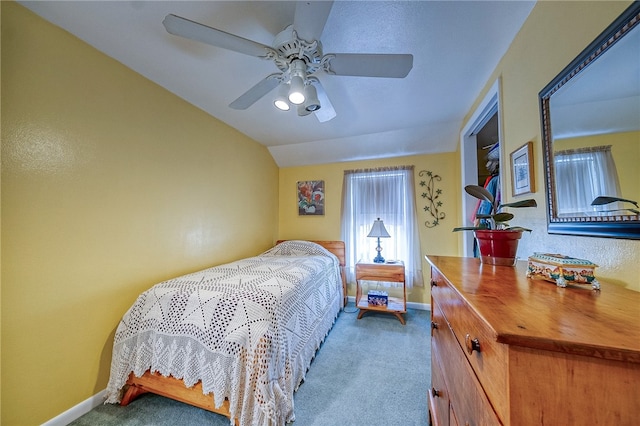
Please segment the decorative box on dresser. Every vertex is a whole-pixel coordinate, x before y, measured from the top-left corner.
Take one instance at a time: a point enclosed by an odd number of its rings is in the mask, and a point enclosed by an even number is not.
[[[431,306],[432,312],[431,335],[431,362],[432,382],[427,397],[431,424],[438,425],[640,425],[640,293],[602,281],[600,292],[588,286],[569,285],[565,289],[547,281],[526,278],[526,262],[519,261],[515,267],[482,265],[478,259],[453,257],[426,256],[431,268]]]

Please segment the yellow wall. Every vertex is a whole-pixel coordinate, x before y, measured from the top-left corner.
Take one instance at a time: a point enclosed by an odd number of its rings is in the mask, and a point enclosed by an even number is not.
[[[107,387],[113,333],[121,316],[141,291],[162,280],[211,265],[257,253],[271,246],[277,235],[278,169],[268,150],[13,2],[2,2],[2,132],[2,310],[2,425],[34,425],[49,420]]]
[[[427,169],[441,175],[445,218],[437,228],[420,227],[423,254],[459,254],[458,236],[450,231],[459,224],[460,198],[459,153],[277,169],[267,150],[16,4],[2,1],[1,66],[2,212],[1,328],[2,424],[36,424],[46,421],[103,389],[107,382],[113,332],[120,317],[139,292],[162,279],[261,251],[277,238],[339,239],[340,235],[340,212],[343,169],[414,164],[417,172]],[[478,97],[477,105],[496,78],[501,77],[505,158],[525,142],[533,139],[538,208],[518,210],[519,223],[535,230],[521,242],[520,256],[543,249],[588,258],[599,264],[598,275],[640,291],[640,241],[547,235],[537,93],[630,3],[626,2],[538,2],[524,27]],[[325,217],[298,217],[295,205],[295,181],[325,179],[327,196]],[[429,303],[428,286],[413,291],[409,301]],[[418,211],[424,221],[423,201],[418,197]],[[505,196],[511,193],[508,176]]]
[[[378,160],[336,163],[309,166],[280,168],[279,210],[279,238],[284,239],[298,238],[307,239],[341,239],[341,216],[342,186],[344,170],[405,165],[414,165],[417,211],[419,222],[421,249],[423,254],[444,255],[456,255],[458,251],[458,239],[452,236],[452,229],[457,226],[458,214],[458,200],[460,196],[460,186],[459,157],[456,153],[413,156]],[[299,216],[297,206],[296,181],[325,180],[325,216]],[[420,195],[427,190],[419,184],[423,181],[428,182],[428,177],[418,175],[424,170],[439,175],[442,180],[435,182],[435,187],[442,190],[440,200],[444,203],[440,210],[446,214],[445,219],[440,221],[439,225],[429,228],[423,224],[427,221],[432,222],[433,218],[423,209],[428,204]],[[426,286],[414,288],[408,295],[409,302],[430,303],[429,283],[430,275],[428,266],[423,257],[423,278]],[[348,291],[350,295],[355,295],[354,283],[350,283]]]
[[[532,234],[525,234],[521,240],[518,256],[524,259],[535,251],[559,252],[591,260],[599,265],[597,276],[640,292],[640,241],[554,235],[546,234],[546,212],[538,98],[538,93],[550,81],[594,39],[629,5],[629,1],[577,2],[538,2],[520,32],[495,70],[467,115],[468,120],[497,78],[501,78],[501,92],[502,122],[504,139],[501,143],[503,158],[509,158],[509,154],[528,141],[534,141],[535,185],[537,192],[525,196],[537,199],[539,207],[535,209],[519,209],[511,224],[533,229]],[[368,162],[343,163],[280,169],[280,238],[338,238],[340,234],[339,210],[340,200],[338,193],[330,193],[341,189],[342,171],[349,168],[370,167],[403,164],[402,160],[391,159]],[[297,217],[295,206],[295,180],[326,179],[327,203],[325,217]],[[450,229],[459,225],[460,200],[448,202],[447,219],[439,229],[437,237],[430,235],[435,231],[422,229],[422,252],[430,254],[447,254],[458,246],[459,235],[451,234]],[[456,158],[440,169],[447,185],[454,180],[459,183],[459,152]],[[429,286],[422,291],[414,291],[409,301],[429,303]],[[511,201],[511,177],[506,175],[505,202]],[[433,170],[442,163],[434,156],[425,156],[425,161],[429,161]],[[455,254],[462,254],[461,245]]]
[[[2,279],[1,266],[2,252],[1,250],[2,244],[0,243],[0,330],[2,330],[2,308],[1,310],[2,302],[1,292],[2,286]],[[0,378],[1,380],[2,374],[2,359],[1,355],[2,351],[2,340],[0,337]],[[2,418],[2,394],[1,390],[2,388],[0,380],[0,423]],[[2,18],[2,8],[0,5],[0,23]],[[2,199],[1,182],[0,180],[0,200]],[[1,46],[0,49],[0,70],[2,61],[1,58]],[[0,117],[2,116],[2,112],[1,101],[0,104]],[[0,204],[0,225],[2,221],[1,218],[1,201]],[[0,227],[0,242],[2,238],[1,225]],[[1,150],[0,151],[0,165],[2,161]],[[0,99],[2,99],[1,92],[1,86],[0,89]],[[1,132],[1,122],[0,124],[0,134]],[[1,34],[0,36],[0,43],[1,41]],[[1,76],[1,70],[0,72],[0,78]],[[1,165],[0,170],[1,172]]]
[[[630,2],[605,1],[595,2],[571,1],[567,2],[539,1],[536,5],[519,33],[477,99],[476,104],[481,101],[493,82],[500,77],[502,82],[502,103],[504,140],[500,142],[504,158],[527,141],[534,141],[535,183],[537,191],[533,196],[540,206],[536,209],[518,209],[515,220],[511,221],[511,225],[521,225],[534,230],[531,234],[523,236],[519,248],[518,256],[525,258],[535,251],[562,253],[576,257],[588,259],[599,265],[596,271],[597,276],[640,292],[640,240],[624,240],[601,238],[554,235],[546,233],[546,207],[538,93],[615,19],[629,6]],[[511,179],[508,175],[505,191],[506,202],[511,201]],[[640,159],[636,157],[636,165]],[[528,199],[532,194],[525,195]]]

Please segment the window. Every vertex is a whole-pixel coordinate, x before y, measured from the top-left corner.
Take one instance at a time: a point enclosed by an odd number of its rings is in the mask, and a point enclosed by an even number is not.
[[[361,259],[372,261],[376,254],[377,239],[367,237],[375,219],[380,218],[391,237],[381,239],[382,255],[386,260],[400,260],[404,262],[407,287],[415,285],[422,286],[421,260],[417,222],[415,210],[415,197],[413,171],[412,166],[394,168],[355,170],[345,171],[343,186],[342,225],[342,237],[346,245],[346,261],[347,281],[355,282],[355,264]]]
[[[604,211],[619,208],[616,203],[605,206],[591,206],[591,202],[598,196],[605,196],[620,197],[620,186],[617,171],[611,151],[611,145],[565,150],[554,153],[554,159],[558,215],[595,214],[600,214]]]

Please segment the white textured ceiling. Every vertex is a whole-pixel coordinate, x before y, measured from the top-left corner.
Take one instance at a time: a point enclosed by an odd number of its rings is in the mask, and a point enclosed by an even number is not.
[[[170,13],[271,46],[274,36],[293,21],[295,2],[249,1],[84,1],[19,1],[24,6],[194,105],[268,147],[280,167],[454,151],[464,117],[535,4],[527,1],[335,1],[321,38],[324,53],[408,53],[414,56],[413,69],[405,79],[335,76],[322,73],[319,77],[337,113],[333,120],[321,124],[313,115],[298,117],[294,111],[282,112],[272,106],[273,91],[246,110],[232,110],[228,105],[260,80],[279,69],[271,62],[167,34],[161,22]]]

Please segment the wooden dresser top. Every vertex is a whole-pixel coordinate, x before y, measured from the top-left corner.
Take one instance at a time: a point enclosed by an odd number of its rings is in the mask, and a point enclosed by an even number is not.
[[[454,288],[471,306],[474,310],[495,332],[497,341],[507,344],[628,362],[640,363],[640,293],[601,280],[601,291],[592,290],[590,285],[570,285],[565,288],[557,287],[553,282],[526,278],[527,261],[519,261],[515,267],[484,265],[474,258],[427,256],[429,263],[443,274]]]

